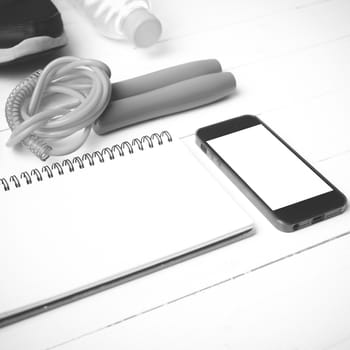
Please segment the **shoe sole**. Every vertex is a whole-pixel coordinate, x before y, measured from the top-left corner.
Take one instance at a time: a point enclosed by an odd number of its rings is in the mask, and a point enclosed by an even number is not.
[[[61,47],[67,44],[67,39],[64,33],[62,35],[56,38],[45,36],[35,37],[24,40],[15,46],[11,48],[4,49],[0,49],[0,65],[13,62],[28,56],[32,56],[41,53],[57,48]]]

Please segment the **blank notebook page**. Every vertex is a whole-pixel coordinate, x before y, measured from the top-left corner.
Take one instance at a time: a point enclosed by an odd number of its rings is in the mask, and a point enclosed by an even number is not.
[[[228,237],[252,228],[252,221],[209,174],[179,140],[122,157],[90,166],[50,178],[1,193],[0,278],[0,314],[53,297],[116,275],[124,275],[139,268]]]

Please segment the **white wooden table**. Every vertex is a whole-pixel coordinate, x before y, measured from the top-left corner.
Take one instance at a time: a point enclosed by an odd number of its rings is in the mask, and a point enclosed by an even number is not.
[[[254,219],[258,231],[253,237],[116,288],[0,330],[0,349],[172,349],[350,349],[350,212],[289,235],[275,230],[244,196],[202,156],[203,163]],[[179,0],[175,1],[153,0],[154,10],[163,22],[164,30],[162,40],[150,49],[144,50],[99,37],[84,19],[72,10],[68,0],[56,0],[65,22],[70,45],[59,53],[101,59],[112,68],[113,82],[169,66],[197,59],[216,58],[221,62],[224,70],[234,72],[239,86],[233,97],[203,108],[142,124],[108,136],[104,142],[111,144],[153,131],[167,129],[180,136],[193,148],[193,133],[201,126],[244,114],[256,114],[313,164],[350,198],[350,0]],[[2,105],[13,86],[21,79],[47,62],[43,59],[18,68],[1,69],[0,74],[0,101]],[[0,120],[0,141],[6,140],[8,133],[5,121]],[[85,146],[87,151],[95,149],[98,139]]]

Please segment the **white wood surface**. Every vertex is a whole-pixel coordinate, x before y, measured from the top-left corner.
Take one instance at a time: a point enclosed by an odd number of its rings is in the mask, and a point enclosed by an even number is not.
[[[266,220],[215,167],[195,149],[192,136],[184,140],[209,170],[254,219],[258,233],[253,237],[109,291],[0,330],[0,349],[164,349],[350,349],[350,278],[350,215],[349,211],[340,216],[292,234],[279,233]],[[175,1],[153,0],[154,10],[164,23],[164,36],[158,44],[147,50],[140,50],[124,43],[114,42],[98,36],[72,8],[67,0],[56,0],[64,18],[70,45],[60,53],[101,59],[111,66],[114,81],[192,60],[212,57],[220,60],[224,70],[233,71],[239,86],[233,97],[206,107],[132,127],[104,138],[91,137],[82,151],[87,151],[151,132],[167,129],[182,137],[193,134],[198,127],[245,113],[257,114],[350,197],[350,2],[346,0],[181,0]],[[44,64],[48,57],[18,68],[0,69],[0,103],[3,104],[12,87],[22,78]],[[3,153],[0,148],[0,169],[6,174],[12,159],[23,156],[16,151]],[[0,122],[0,142],[5,142],[8,132],[3,118]],[[21,170],[33,161],[24,156]]]

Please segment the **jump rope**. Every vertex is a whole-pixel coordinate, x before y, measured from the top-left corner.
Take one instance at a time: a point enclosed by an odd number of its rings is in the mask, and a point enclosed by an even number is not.
[[[99,135],[105,134],[141,122],[194,108],[211,103],[231,94],[237,85],[232,72],[222,72],[220,63],[214,59],[196,61],[172,67],[131,79],[115,83],[110,82],[111,72],[108,66],[101,61],[67,56],[59,58],[51,62],[42,70],[36,71],[16,86],[7,99],[5,111],[7,121],[12,133],[6,145],[11,146],[21,143],[43,161],[52,156],[61,156],[74,152],[84,144],[92,129]],[[60,95],[64,95],[64,100],[52,106],[52,101],[61,101]]]

